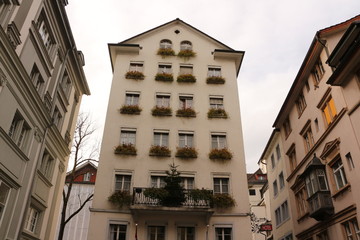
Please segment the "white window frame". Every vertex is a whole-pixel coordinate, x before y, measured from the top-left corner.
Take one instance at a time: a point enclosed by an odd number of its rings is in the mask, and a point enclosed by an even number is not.
[[[129,69],[129,71],[139,72],[143,72],[144,64],[143,62],[130,62]]]
[[[28,210],[28,212],[24,228],[28,231],[33,233],[37,233],[38,228],[40,221],[40,217],[41,213],[40,210],[39,210],[32,206],[30,206]]]
[[[194,132],[185,132],[179,131],[178,135],[179,139],[179,148],[189,147],[193,147],[194,145]]]
[[[156,96],[156,106],[159,107],[164,107],[169,108],[170,106],[171,95],[169,94],[165,94],[157,93]]]
[[[83,176],[83,181],[85,182],[89,182],[91,179],[91,172],[86,172]]]
[[[171,49],[172,47],[172,41],[168,39],[162,39],[160,42],[160,48],[163,49],[169,49],[167,48]]]
[[[163,74],[161,73],[172,74],[172,65],[169,63],[159,63],[158,68],[158,73]]]
[[[20,149],[24,149],[25,145],[25,144],[27,141],[28,134],[30,131],[30,127],[19,112],[17,110],[13,118],[8,134],[13,140]]]
[[[208,66],[208,71],[207,76],[210,77],[220,77],[222,76],[221,71],[221,67],[219,66]]]
[[[120,135],[120,144],[130,144],[134,146],[136,145],[136,129],[125,128],[121,128]]]
[[[115,181],[114,190],[117,191],[129,191],[130,193],[132,181],[132,175],[127,173],[116,172],[114,178],[115,178],[114,183]]]
[[[282,190],[285,186],[285,179],[283,171],[281,171],[281,173],[279,175],[279,189]]]
[[[160,240],[164,239],[165,240],[166,238],[166,227],[162,225],[148,225],[147,230],[147,238],[148,240],[152,239],[151,236],[151,233],[150,228],[155,228],[155,238],[153,238],[155,240]],[[163,232],[164,236],[162,237],[158,236],[162,233],[160,232],[159,234],[160,227],[162,232],[163,229]]]
[[[183,188],[188,190],[190,189],[194,189],[195,184],[195,180],[194,177],[190,177],[186,176],[185,178],[185,176],[181,176],[181,183],[180,183],[182,187],[185,187]]]
[[[2,217],[6,209],[6,205],[9,197],[10,195],[11,188],[10,186],[0,179],[0,213],[0,224],[2,220]]]
[[[331,166],[333,173],[333,175],[335,182],[336,189],[339,190],[341,189],[348,184],[344,167],[341,157],[335,161],[334,162]]]
[[[150,187],[158,188],[162,188],[165,187],[166,183],[165,182],[165,176],[166,178],[165,174],[163,175],[155,174],[150,176]]]
[[[193,226],[177,226],[177,240],[195,240],[196,238],[195,227]],[[189,233],[190,228],[191,230]],[[191,232],[192,230],[192,234]],[[185,231],[182,231],[183,230]]]
[[[123,223],[114,223],[110,222],[109,227],[109,240],[116,240],[123,239],[124,236],[126,240],[127,238],[127,225],[129,224]],[[117,234],[116,235],[115,239],[113,238],[113,234]],[[125,231],[122,229],[120,228],[125,227]],[[121,235],[125,235],[123,236],[122,236]]]
[[[211,133],[211,149],[222,149],[227,148],[227,137],[225,133]]]
[[[179,98],[179,109],[182,109],[193,108],[193,96],[191,95],[180,95]]]
[[[210,108],[213,109],[224,109],[224,100],[223,96],[210,96],[209,99]]]
[[[53,157],[51,155],[47,150],[44,150],[40,164],[39,169],[42,174],[49,180],[52,175],[53,169],[55,161]]]
[[[179,75],[192,74],[193,74],[193,65],[180,65]]]
[[[214,193],[226,194],[230,194],[230,179],[229,177],[221,176],[215,176],[214,175],[213,180]],[[218,189],[218,190],[216,189],[217,187]]]
[[[181,40],[180,46],[180,50],[192,50],[192,43],[190,41],[186,40],[182,41]]]
[[[139,105],[140,93],[138,92],[126,92],[125,97],[125,105],[128,106],[137,106]]]
[[[168,147],[169,145],[169,131],[161,131],[155,130],[153,136],[153,145],[156,146],[164,146]]]
[[[215,229],[215,238],[218,240],[227,240],[229,236],[231,240],[233,239],[233,231],[232,227],[228,226],[224,227],[226,226],[215,226],[214,231]],[[230,230],[230,234],[226,233],[225,234],[225,230]]]

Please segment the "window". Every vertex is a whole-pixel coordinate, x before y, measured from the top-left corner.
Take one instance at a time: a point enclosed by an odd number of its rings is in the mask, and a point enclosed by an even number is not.
[[[278,192],[278,186],[277,181],[276,179],[273,183],[273,191],[274,197],[277,196]]]
[[[360,231],[357,220],[358,219],[354,218],[350,220],[343,223],[342,224],[346,238],[348,240],[360,240]]]
[[[128,130],[123,129],[121,130],[120,139],[120,144],[130,145],[134,145],[135,147],[136,137],[136,131],[132,129],[126,129]]]
[[[127,225],[123,224],[110,224],[110,240],[126,240],[126,235]]]
[[[211,137],[211,145],[212,149],[222,149],[227,147],[226,139],[226,135],[222,134],[212,134]]]
[[[310,150],[314,145],[314,141],[313,134],[311,129],[310,122],[308,122],[305,127],[302,134],[304,140],[305,150],[306,153],[310,151]]]
[[[305,184],[303,184],[295,194],[298,217],[302,217],[303,216],[308,212],[307,207],[307,197],[306,193]]]
[[[181,177],[181,186],[185,188],[186,189],[194,189],[194,178],[192,177]]]
[[[224,109],[223,102],[223,98],[221,97],[210,97],[210,108],[213,109]]]
[[[282,171],[279,175],[279,185],[280,189],[283,189],[285,185],[285,182],[283,173]]]
[[[229,192],[229,178],[218,178],[216,177],[213,179],[214,183],[214,193],[223,193],[228,194]]]
[[[43,89],[45,81],[43,79],[36,65],[34,65],[30,74],[30,78],[33,83],[33,84],[35,88],[39,94],[42,94]]]
[[[296,154],[295,145],[293,144],[287,152],[288,153],[286,153],[289,159],[290,167],[291,172],[294,171],[297,165]]]
[[[154,145],[157,146],[164,146],[168,147],[169,139],[169,133],[167,132],[154,132]]]
[[[276,164],[275,163],[275,158],[273,153],[271,156],[271,163],[272,169],[274,169]]]
[[[88,172],[84,174],[83,177],[83,181],[85,182],[89,182],[91,178],[91,174],[92,173]]]
[[[251,196],[255,196],[256,194],[256,190],[254,189],[249,189],[249,195]]]
[[[317,86],[322,78],[325,72],[325,70],[321,61],[321,59],[319,59],[316,63],[312,71],[312,75],[314,80],[314,85],[316,85]]]
[[[277,159],[279,160],[281,157],[280,147],[278,144],[276,147],[276,151]]]
[[[30,129],[29,125],[27,124],[19,112],[16,112],[12,121],[8,134],[13,140],[19,148],[23,149]]]
[[[348,162],[349,168],[350,170],[355,168],[355,166],[350,152],[345,155],[345,156]]]
[[[189,41],[182,41],[180,44],[180,50],[192,50],[192,43]]]
[[[282,205],[275,210],[276,223],[277,227],[279,225],[288,219],[289,219],[289,217],[288,204],[286,200]]]
[[[329,238],[327,232],[328,231],[324,231],[316,235],[316,240],[329,240]]]
[[[131,181],[131,175],[117,174],[115,176],[115,191],[130,191]]]
[[[293,238],[292,234],[289,234],[284,237],[279,239],[280,240],[293,240]]]
[[[129,71],[139,72],[143,72],[143,63],[135,62],[131,62],[130,64]]]
[[[54,44],[54,42],[50,32],[50,28],[46,18],[44,12],[42,12],[39,18],[37,23],[38,31],[46,49],[49,52]]]
[[[66,97],[68,97],[69,93],[70,93],[71,85],[71,81],[69,76],[67,72],[68,71],[65,71],[61,80],[60,85],[60,86]]]
[[[166,95],[158,94],[156,96],[156,106],[159,107],[163,107],[167,108],[170,107],[170,95]]]
[[[179,96],[180,109],[185,109],[192,108],[193,106],[193,97],[191,96]]]
[[[171,64],[159,64],[158,69],[158,73],[162,74],[160,73],[172,74],[172,68]]]
[[[300,94],[297,100],[296,101],[297,108],[299,116],[301,116],[301,115],[306,107],[307,106],[306,103],[303,93],[300,93]]]
[[[336,189],[338,190],[344,187],[347,183],[346,175],[345,172],[341,158],[339,158],[331,167],[333,171],[335,181],[336,185]]]
[[[164,39],[160,41],[160,48],[164,49],[168,48],[172,48],[172,43],[171,41],[167,39]]]
[[[193,147],[193,141],[194,137],[193,133],[179,133],[179,148],[189,147]]]
[[[62,121],[62,116],[60,112],[60,111],[57,106],[54,109],[53,115],[52,116],[53,124],[57,126],[59,128],[61,127]]]
[[[285,134],[286,139],[290,134],[292,130],[291,127],[290,122],[288,116],[283,125],[285,133]]]
[[[0,181],[0,221],[1,223],[3,213],[4,213],[6,205],[7,200],[9,195],[10,189],[11,188],[7,185],[1,180]]]
[[[151,240],[165,240],[165,227],[163,226],[148,226],[148,239]]]
[[[332,123],[337,114],[334,101],[332,97],[330,96],[324,104],[322,108],[323,114],[327,124],[330,125],[328,124]]]
[[[216,240],[232,240],[232,228],[228,227],[216,227],[215,230],[216,236]]]
[[[221,77],[221,67],[208,67],[208,77]]]
[[[40,164],[40,168],[39,169],[42,174],[47,178],[49,178],[51,177],[54,163],[54,159],[53,158],[49,153],[49,152],[45,150],[42,157]]]
[[[40,215],[40,211],[39,211],[33,207],[30,207],[28,210],[28,212],[25,224],[25,229],[33,233],[36,233],[38,224],[39,222]]]
[[[195,228],[193,227],[178,227],[177,230],[177,240],[195,240]]]
[[[180,68],[180,73],[178,74],[182,75],[189,74],[193,74],[193,66],[191,65],[181,65]]]
[[[328,191],[328,187],[325,173],[324,169],[316,169],[316,170],[311,172],[310,175],[305,178],[306,187],[307,191],[308,197],[310,197],[319,191]]]
[[[151,187],[160,188],[161,188],[165,187],[166,183],[165,182],[165,176],[151,176]]]
[[[137,106],[139,103],[139,95],[141,94],[137,93],[126,93],[125,105],[130,106]]]
[[[319,125],[317,117],[314,121],[316,132],[320,131],[319,130]]]

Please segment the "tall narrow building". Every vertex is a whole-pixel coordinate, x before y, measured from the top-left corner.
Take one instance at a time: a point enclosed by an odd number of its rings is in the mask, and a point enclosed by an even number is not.
[[[105,126],[94,198],[91,213],[89,239],[196,239],[200,240],[211,239],[251,239],[249,203],[242,134],[237,79],[244,54],[229,47],[179,19],[176,19],[117,44],[108,44],[113,73],[113,78]],[[166,173],[172,164],[176,166],[175,170],[180,174],[182,190],[169,182],[170,176]],[[128,205],[129,193],[132,199]],[[176,187],[169,190],[170,184]]]

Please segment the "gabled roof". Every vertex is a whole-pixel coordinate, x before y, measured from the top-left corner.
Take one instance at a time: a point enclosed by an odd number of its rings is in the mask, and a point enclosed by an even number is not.
[[[96,170],[97,170],[97,166],[91,162],[89,161],[86,162],[82,164],[77,167],[76,166],[75,172],[76,172],[88,166],[89,166],[95,169]],[[72,171],[71,169],[70,171],[68,171],[66,175],[68,176],[69,175],[73,172]]]

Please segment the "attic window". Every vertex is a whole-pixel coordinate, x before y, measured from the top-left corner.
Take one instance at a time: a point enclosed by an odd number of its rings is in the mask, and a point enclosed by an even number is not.
[[[172,48],[172,43],[171,41],[167,39],[164,39],[160,41],[160,48],[163,49]]]
[[[177,34],[179,34],[181,32],[178,30],[173,31]]]

